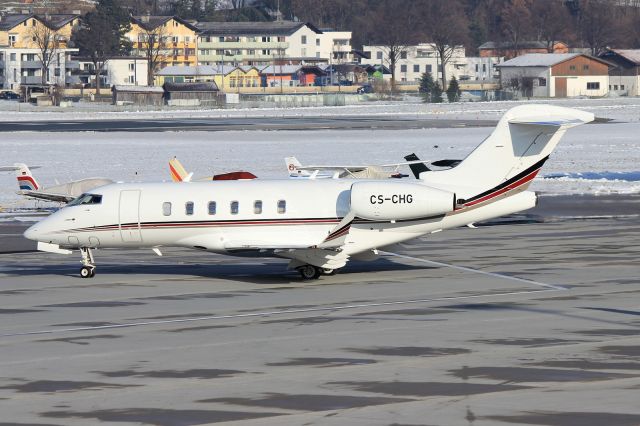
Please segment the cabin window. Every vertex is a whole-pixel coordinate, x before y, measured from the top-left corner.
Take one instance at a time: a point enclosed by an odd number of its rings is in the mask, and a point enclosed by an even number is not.
[[[260,200],[256,200],[254,203],[254,214],[261,214],[262,212],[262,201]]]
[[[185,214],[188,215],[193,215],[194,211],[194,203],[190,201],[185,203]]]
[[[214,201],[212,201],[208,203],[208,214],[211,215],[215,215],[216,213],[216,202]]]
[[[239,210],[239,202],[237,201],[232,201],[230,204],[230,211],[232,215],[238,214]]]
[[[92,194],[83,194],[66,205],[68,206],[83,205],[101,204],[102,195]]]
[[[600,88],[600,83],[598,82],[588,82],[587,85],[587,90],[599,90]]]
[[[286,201],[284,200],[279,200],[277,204],[277,212],[280,214],[284,214],[286,211]]]
[[[164,202],[162,206],[163,215],[166,216],[170,216],[171,214],[171,202]]]

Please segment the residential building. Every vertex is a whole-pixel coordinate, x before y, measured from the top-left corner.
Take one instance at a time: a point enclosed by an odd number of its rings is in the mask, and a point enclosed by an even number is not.
[[[317,66],[311,65],[271,65],[262,69],[260,73],[263,87],[281,87],[314,86],[322,84],[320,79],[327,74]]]
[[[467,63],[465,72],[460,78],[461,80],[490,81],[499,80],[499,70],[497,66],[504,61],[504,57],[467,57],[466,59]]]
[[[429,43],[421,43],[420,45],[408,46],[401,52],[399,57],[396,62],[395,79],[399,82],[406,82],[416,84],[425,72],[432,74],[433,78],[440,80],[442,76],[442,72],[440,60],[433,44]],[[465,48],[461,46],[455,48],[452,55],[445,67],[445,71],[447,80],[454,76],[458,79],[465,73],[466,67]],[[362,46],[366,57],[361,58],[361,64],[391,66],[388,55],[388,49],[384,46]]]
[[[146,58],[133,56],[125,56],[121,57],[111,57],[106,59],[100,72],[100,87],[110,87],[116,85],[135,85],[146,86],[148,83],[148,62]],[[77,75],[80,83],[86,86],[95,87],[95,70],[93,62],[88,58],[78,57],[73,59],[79,63],[79,70],[72,74]]]
[[[496,42],[490,41],[480,45],[478,49],[480,57],[504,57],[508,60],[521,55],[532,53],[569,53],[568,45],[560,41],[553,43],[553,52],[549,52],[546,42],[540,41],[522,41],[516,45],[511,42]]]
[[[353,49],[351,45],[352,32],[348,31],[338,31],[327,29],[322,29],[322,34],[316,38],[316,57],[320,59],[329,59],[329,64],[339,64],[352,63],[354,60]]]
[[[26,13],[24,14],[11,14],[4,16],[0,19],[0,88],[18,91],[22,85],[45,85],[54,84],[65,86],[75,83],[70,71],[77,69],[78,63],[70,60],[71,54],[77,52],[77,49],[67,48],[73,27],[78,24],[78,15],[72,14],[54,14],[43,16]],[[41,43],[37,40],[46,40]]]
[[[153,16],[146,15],[131,17],[131,30],[125,35],[133,44],[132,55],[147,58],[153,57],[158,52],[157,58],[153,58],[149,61],[154,68],[154,72],[167,66],[190,66],[197,65],[196,51],[197,47],[197,28],[188,22],[176,16]]]
[[[239,67],[227,65],[223,66],[200,65],[196,66],[170,66],[163,69],[156,73],[156,77],[155,84],[160,86],[166,83],[194,83],[215,82],[220,91],[229,91],[235,88],[252,87],[260,87],[261,83],[261,78],[260,71],[256,68],[252,66],[243,66]]]
[[[347,42],[350,50],[350,33],[336,33],[324,38],[324,33],[309,23],[286,21],[275,21],[273,22],[201,22],[196,25],[200,31],[198,38],[198,64],[203,65],[228,64],[261,66],[277,63],[287,63],[293,61],[300,63],[314,63],[322,59],[328,61],[334,45]],[[348,50],[343,45],[340,50]]]
[[[640,96],[640,49],[631,50],[623,49],[609,49],[598,56],[615,66],[609,67],[609,90],[619,95]]]
[[[504,90],[530,97],[551,97],[604,96],[608,93],[609,79],[609,64],[603,60],[584,54],[575,53],[565,54],[527,54],[507,61],[499,65],[501,86]]]

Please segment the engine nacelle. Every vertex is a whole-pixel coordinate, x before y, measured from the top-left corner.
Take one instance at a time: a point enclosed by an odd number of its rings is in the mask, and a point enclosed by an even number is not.
[[[419,184],[395,182],[355,182],[351,188],[351,209],[357,217],[372,220],[399,220],[416,219],[440,215],[453,211],[455,205],[456,197],[454,193],[441,190]]]

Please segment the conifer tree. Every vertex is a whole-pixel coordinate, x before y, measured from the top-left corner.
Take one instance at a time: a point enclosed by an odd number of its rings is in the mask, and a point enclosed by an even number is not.
[[[461,93],[457,79],[453,76],[450,81],[446,93],[449,102],[455,102],[459,101]]]

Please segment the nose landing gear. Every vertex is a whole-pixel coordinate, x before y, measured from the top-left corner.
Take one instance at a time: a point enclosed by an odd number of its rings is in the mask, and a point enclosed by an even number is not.
[[[85,247],[81,247],[80,249],[82,257],[81,261],[83,266],[80,270],[80,278],[91,278],[95,276],[95,270],[96,268],[91,248]]]

